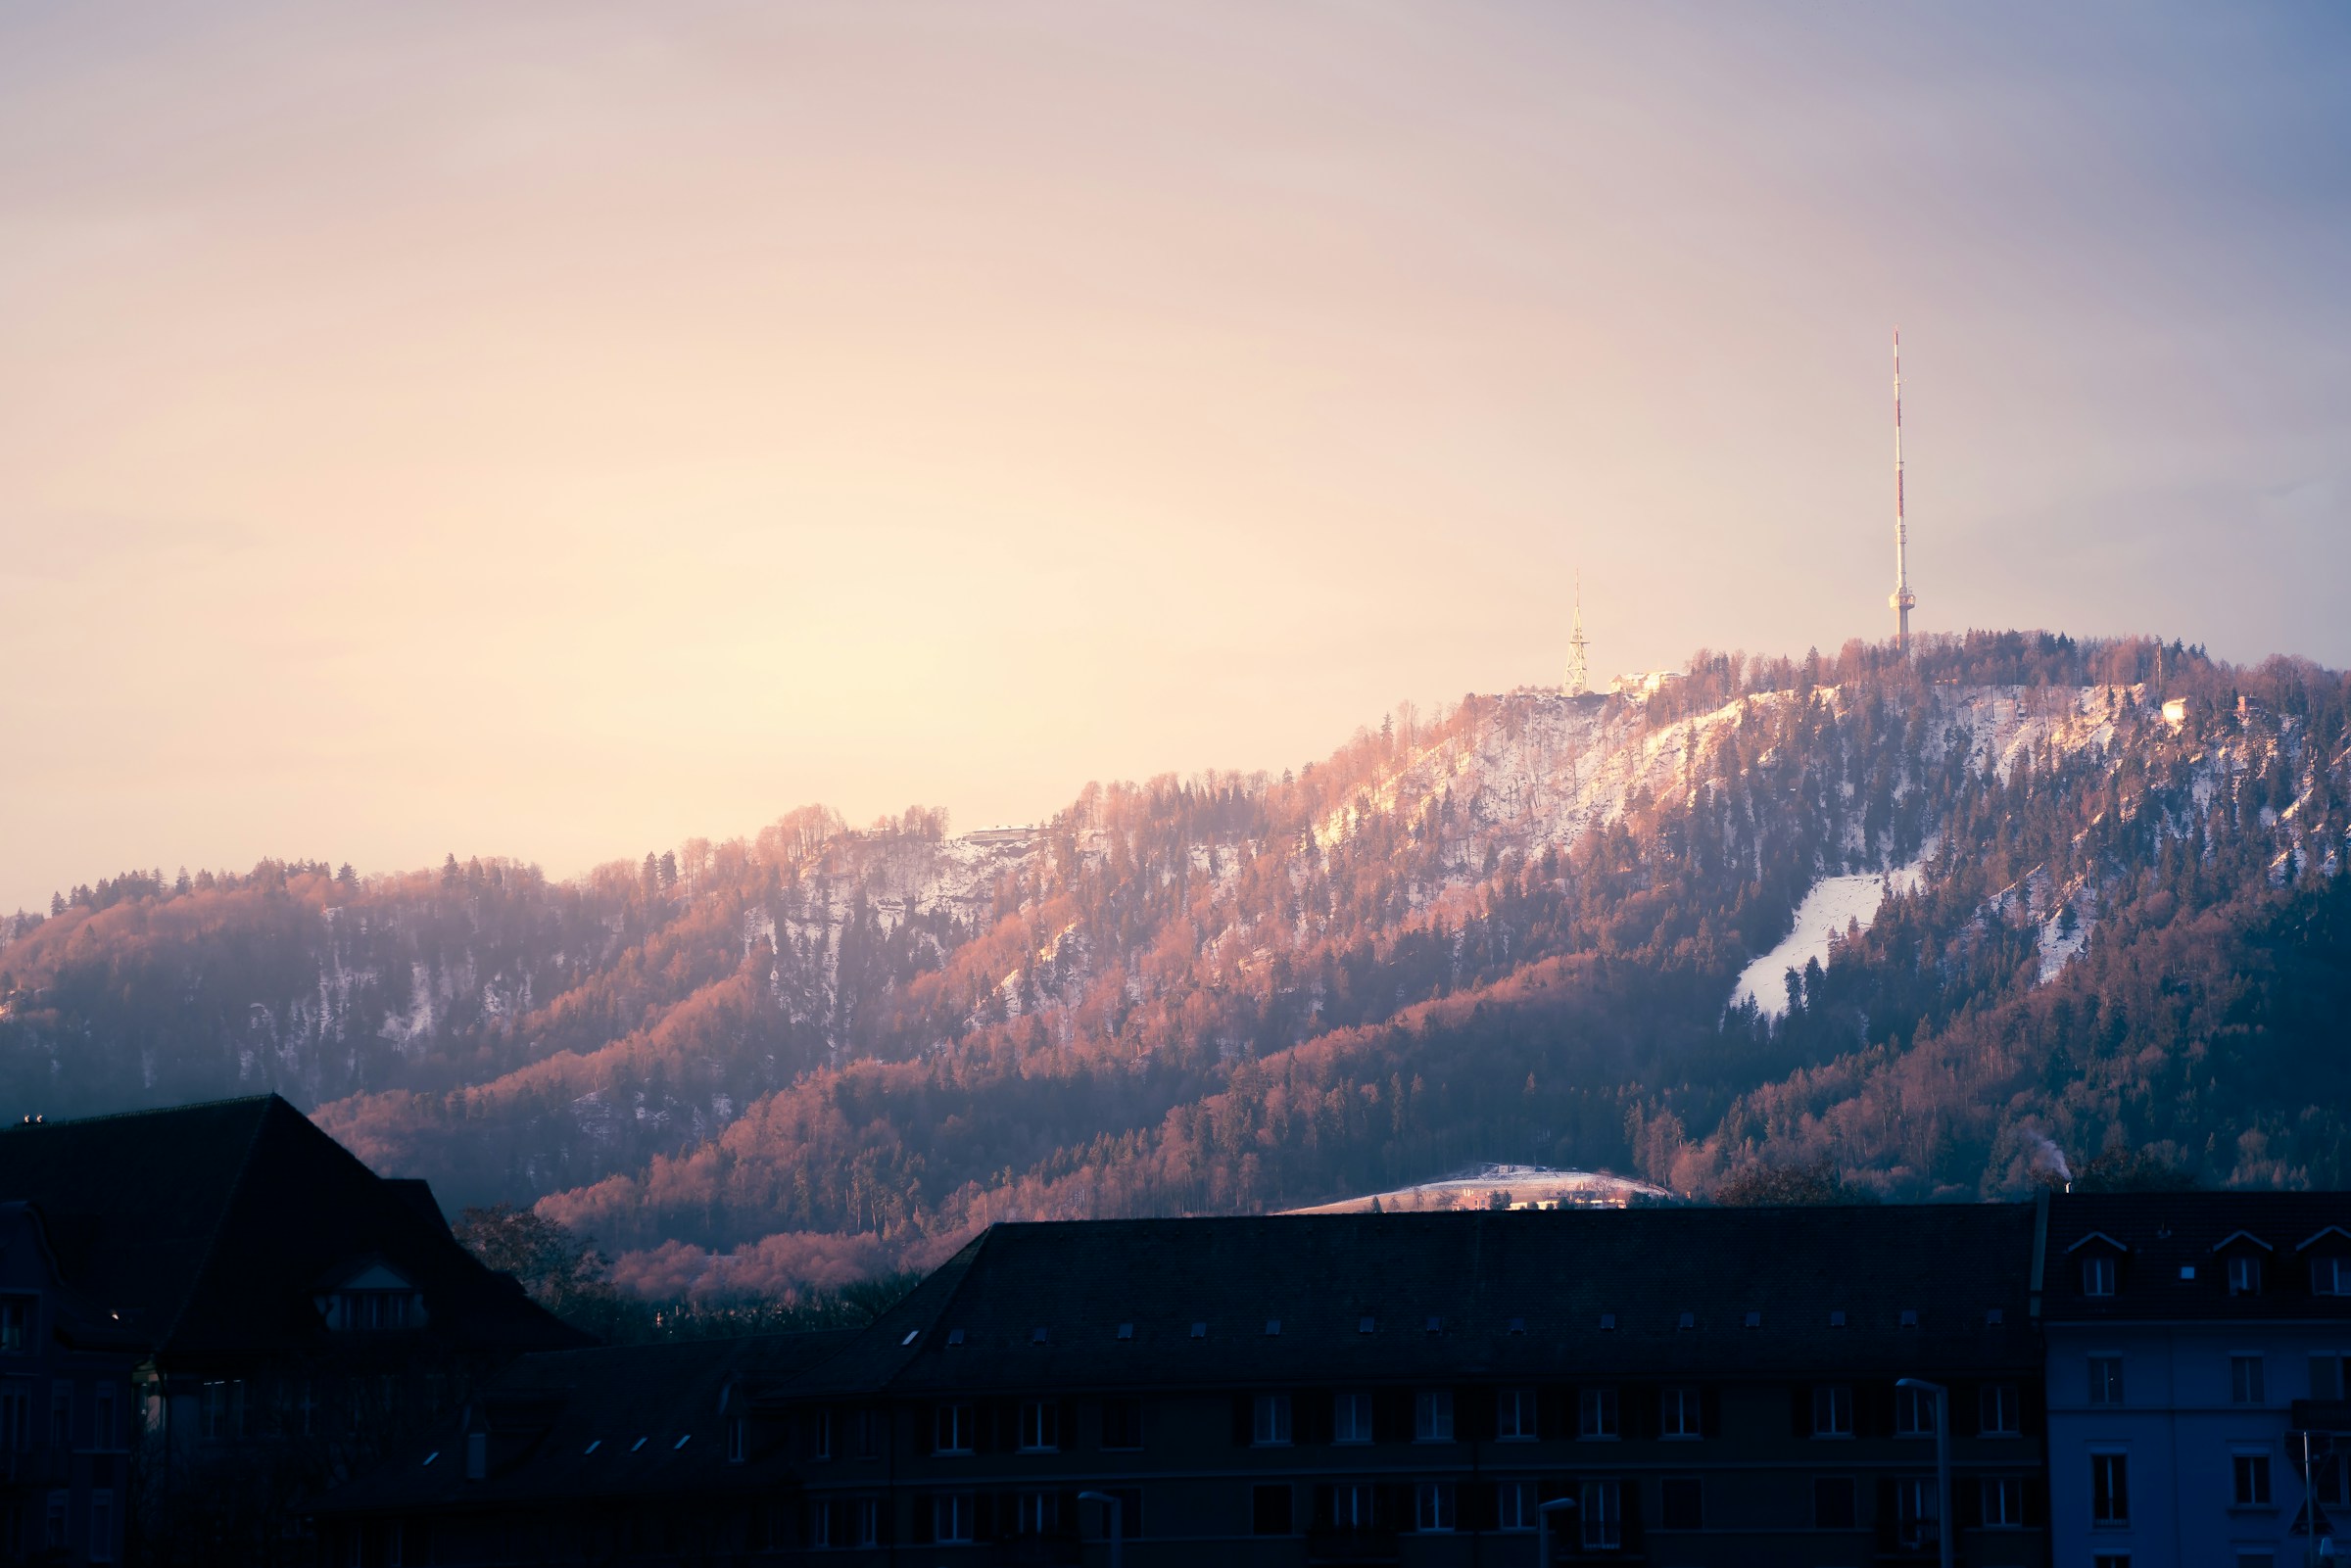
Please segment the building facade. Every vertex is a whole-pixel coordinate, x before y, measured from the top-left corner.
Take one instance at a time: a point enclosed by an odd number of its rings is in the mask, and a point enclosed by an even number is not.
[[[2047,1346],[2053,1551],[2058,1562],[2102,1568],[2302,1568],[2346,1512],[2346,1454],[2351,1454],[2351,1408],[2344,1405],[2346,1365],[2351,1363],[2351,1195],[2332,1193],[2184,1193],[2059,1197],[2048,1202],[2038,1276]]]

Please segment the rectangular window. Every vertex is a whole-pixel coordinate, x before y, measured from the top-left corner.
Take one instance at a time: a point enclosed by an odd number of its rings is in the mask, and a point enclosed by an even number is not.
[[[1608,1440],[1620,1437],[1618,1391],[1611,1387],[1582,1389],[1580,1399],[1579,1438],[1586,1440]]]
[[[2013,1477],[1989,1477],[1981,1482],[1981,1510],[1984,1525],[1993,1528],[2017,1528],[2023,1525],[2024,1480]]]
[[[2131,1559],[2128,1553],[2095,1553],[2092,1558],[2092,1568],[2131,1568]]]
[[[2085,1259],[2082,1265],[2083,1291],[2087,1297],[2113,1297],[2116,1292],[2116,1263],[2113,1258],[2100,1255]]]
[[[2312,1293],[2318,1296],[2337,1297],[2351,1295],[2351,1259],[2336,1256],[2314,1259],[2311,1263]]]
[[[1538,1434],[1537,1398],[1532,1388],[1514,1387],[1502,1389],[1497,1396],[1497,1440],[1509,1442],[1534,1441]]]
[[[2267,1453],[2241,1453],[2232,1454],[2233,1500],[2237,1507],[2268,1507],[2271,1503],[2271,1460]]]
[[[1579,1496],[1582,1544],[1586,1550],[1614,1550],[1622,1547],[1622,1506],[1621,1482],[1610,1480],[1588,1480],[1582,1483]]]
[[[2346,1382],[2344,1375],[2345,1358],[2337,1354],[2313,1355],[2309,1360],[2310,1383],[2310,1397],[2317,1401],[2333,1401],[2344,1398]]]
[[[2124,1380],[2123,1359],[2118,1356],[2092,1356],[2087,1359],[2088,1402],[2092,1405],[2121,1405],[2124,1402]]]
[[[1853,1479],[1842,1477],[1817,1478],[1813,1485],[1813,1511],[1815,1528],[1823,1530],[1849,1530],[1856,1527],[1856,1488]]]
[[[2235,1568],[2276,1568],[2276,1557],[2274,1552],[2265,1550],[2239,1551],[2234,1558]]]
[[[2258,1354],[2233,1354],[2230,1357],[2231,1402],[2240,1404],[2260,1404],[2266,1402],[2266,1384],[2264,1358]]]
[[[51,1413],[49,1439],[51,1447],[61,1449],[71,1448],[73,1404],[73,1385],[68,1380],[55,1380],[52,1385]]]
[[[1980,1391],[1980,1433],[1986,1436],[2015,1436],[2021,1432],[2021,1400],[2018,1386],[2011,1383],[1987,1383]]]
[[[93,1405],[92,1446],[98,1449],[112,1450],[120,1446],[117,1422],[117,1387],[110,1381],[101,1381],[94,1386]]]
[[[856,1457],[860,1459],[874,1459],[881,1457],[884,1423],[882,1412],[871,1408],[861,1408],[853,1415],[853,1433]]]
[[[828,1406],[812,1412],[810,1435],[810,1457],[815,1460],[828,1461],[833,1457],[835,1445],[835,1411]]]
[[[1060,1447],[1058,1424],[1059,1406],[1054,1401],[1024,1401],[1019,1414],[1019,1449],[1024,1452],[1056,1452]]]
[[[1294,1531],[1294,1492],[1289,1485],[1258,1485],[1252,1490],[1252,1534],[1259,1536],[1289,1536]]]
[[[1017,1495],[1015,1500],[1015,1534],[1036,1536],[1054,1533],[1059,1529],[1059,1494],[1050,1492],[1026,1492]]]
[[[31,1400],[29,1392],[20,1388],[0,1390],[0,1451],[15,1452],[28,1451],[30,1445],[30,1415]]]
[[[1371,1485],[1360,1483],[1339,1483],[1330,1488],[1332,1527],[1343,1530],[1367,1530],[1373,1528],[1376,1517],[1376,1496]]]
[[[745,1418],[738,1416],[731,1419],[728,1424],[727,1458],[730,1463],[744,1463],[747,1458],[747,1423]]]
[[[1916,1549],[1938,1542],[1939,1520],[1939,1484],[1932,1478],[1904,1478],[1896,1483],[1898,1539],[1906,1545]]]
[[[1496,1528],[1506,1531],[1530,1531],[1536,1529],[1538,1497],[1536,1486],[1531,1481],[1501,1481],[1496,1488]]]
[[[1702,1434],[1702,1403],[1700,1390],[1691,1386],[1668,1386],[1660,1392],[1659,1436],[1666,1439],[1698,1439]]]
[[[1138,1398],[1115,1398],[1105,1400],[1102,1406],[1102,1432],[1101,1447],[1106,1450],[1139,1450],[1144,1447],[1142,1401]]]
[[[860,1547],[872,1547],[879,1544],[881,1536],[882,1504],[878,1498],[862,1498],[855,1501],[852,1508],[854,1535],[853,1544]]]
[[[1928,1437],[1934,1434],[1937,1397],[1923,1389],[1897,1387],[1895,1391],[1895,1432],[1897,1436],[1914,1437]]]
[[[1367,1444],[1372,1441],[1372,1399],[1367,1391],[1344,1391],[1333,1395],[1333,1442],[1340,1444]]]
[[[935,1407],[934,1452],[944,1454],[967,1454],[973,1451],[975,1433],[974,1409],[969,1403],[946,1403]]]
[[[820,1499],[808,1508],[808,1544],[815,1548],[828,1548],[842,1544],[838,1528],[839,1523],[838,1504]]]
[[[1417,1531],[1432,1533],[1448,1533],[1456,1529],[1456,1490],[1453,1482],[1422,1482],[1415,1488],[1415,1524]]]
[[[2260,1295],[2262,1283],[2262,1260],[2258,1256],[2242,1255],[2230,1258],[2227,1262],[2228,1291],[2231,1296]]]
[[[1292,1442],[1291,1398],[1287,1393],[1258,1394],[1253,1401],[1252,1442],[1258,1447],[1286,1446]]]
[[[1696,1531],[1703,1528],[1703,1490],[1702,1482],[1696,1478],[1665,1478],[1660,1485],[1660,1524],[1663,1529]]]
[[[1813,1391],[1812,1436],[1816,1438],[1847,1438],[1853,1435],[1853,1408],[1852,1390],[1848,1384],[1817,1385]]]
[[[1454,1418],[1453,1396],[1449,1390],[1423,1390],[1416,1393],[1415,1411],[1415,1441],[1428,1443],[1448,1443],[1454,1441]]]
[[[2117,1452],[2091,1453],[2092,1508],[2092,1524],[2100,1526],[2124,1526],[2130,1520],[2129,1463],[2127,1454]]]
[[[975,1500],[970,1494],[939,1494],[933,1498],[934,1539],[939,1543],[953,1544],[970,1543],[974,1538]]]
[[[16,1354],[24,1351],[28,1343],[32,1302],[23,1297],[0,1298],[0,1353]]]

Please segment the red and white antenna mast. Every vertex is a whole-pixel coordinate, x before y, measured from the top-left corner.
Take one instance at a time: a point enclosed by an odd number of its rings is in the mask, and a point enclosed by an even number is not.
[[[1901,409],[1899,368],[1899,340],[1897,327],[1894,335],[1894,396],[1895,512],[1896,583],[1888,604],[1896,612],[1896,648],[1907,652],[1909,645],[1909,617],[1917,599],[1908,583],[1906,568],[1906,523],[1904,513],[1904,487],[1901,451]]]

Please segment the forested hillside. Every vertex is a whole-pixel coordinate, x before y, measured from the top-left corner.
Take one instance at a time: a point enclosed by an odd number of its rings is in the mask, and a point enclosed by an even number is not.
[[[1296,776],[1223,775],[1089,787],[1032,834],[957,836],[921,809],[863,831],[804,809],[747,842],[691,843],[562,884],[504,862],[389,878],[272,864],[238,877],[134,874],[65,896],[52,916],[0,924],[0,1079],[7,1112],[58,1115],[278,1088],[383,1170],[431,1176],[448,1201],[528,1200],[619,1254],[622,1280],[658,1294],[762,1289],[929,1260],[991,1216],[1283,1208],[1416,1179],[1482,1159],[1618,1167],[1695,1193],[1775,1166],[1822,1168],[1857,1191],[1956,1198],[2021,1190],[2069,1159],[2163,1180],[2341,1183],[2351,1084],[2339,1020],[2351,1014],[2351,780],[2345,677],[2289,661],[2231,669],[2181,645],[1999,633],[1792,661],[1699,653],[1678,680],[1603,699],[1519,690],[1422,716],[1405,708]],[[1900,887],[1786,987],[1785,1011],[1728,1006],[1734,984],[1821,878],[1904,871]]]

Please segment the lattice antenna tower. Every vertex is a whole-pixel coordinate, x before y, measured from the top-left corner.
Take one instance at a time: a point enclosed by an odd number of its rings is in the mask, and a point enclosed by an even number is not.
[[[1910,613],[1916,602],[1916,596],[1909,586],[1906,569],[1906,524],[1904,510],[1904,481],[1901,451],[1901,410],[1899,365],[1898,326],[1894,332],[1894,401],[1895,507],[1895,530],[1896,552],[1896,583],[1888,605],[1896,612],[1896,648],[1907,652],[1910,639]]]
[[[1580,568],[1577,572],[1572,632],[1569,640],[1570,657],[1563,689],[1565,694],[1572,697],[1585,695],[1589,691],[1588,642],[1580,615]]]

